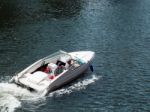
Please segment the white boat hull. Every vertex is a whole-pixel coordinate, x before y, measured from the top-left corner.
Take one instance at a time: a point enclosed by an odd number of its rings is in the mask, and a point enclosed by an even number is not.
[[[69,68],[69,69],[63,71],[60,75],[56,76],[53,80],[50,81],[46,75],[46,74],[40,71],[35,72],[36,69],[40,67],[44,59],[44,63],[47,63],[54,62],[52,58],[47,57],[40,60],[31,65],[17,75],[13,77],[11,81],[16,83],[20,85],[22,85],[28,88],[31,88],[38,92],[42,92],[44,94],[42,95],[47,95],[48,93],[57,89],[63,86],[63,85],[68,83],[80,76],[90,65],[92,60],[93,60],[95,53],[91,51],[81,51],[77,52],[74,52],[68,53],[72,58],[72,59],[80,61],[81,64],[75,67],[74,66]],[[34,72],[36,73],[33,73]]]

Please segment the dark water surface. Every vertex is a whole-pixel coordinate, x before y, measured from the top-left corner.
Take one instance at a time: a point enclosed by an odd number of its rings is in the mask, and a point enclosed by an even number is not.
[[[8,86],[15,91],[12,93],[4,94],[0,89],[0,111],[32,112],[110,112],[146,112],[150,111],[150,0],[0,0],[0,83],[0,87],[6,88]],[[7,84],[5,84],[14,74],[20,71],[38,59],[48,55],[60,49],[68,51],[89,50],[95,51],[96,55],[94,62],[95,73],[93,74],[88,70],[84,77],[79,79],[68,86],[50,95],[49,97],[36,100],[27,100],[24,98],[24,94],[31,94],[26,91],[18,88],[14,88]]]

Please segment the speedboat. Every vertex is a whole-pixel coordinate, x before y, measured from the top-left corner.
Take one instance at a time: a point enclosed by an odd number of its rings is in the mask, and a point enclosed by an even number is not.
[[[19,73],[15,76],[14,75],[10,81],[10,83],[14,83],[18,85],[19,86],[23,87],[35,92],[42,93],[44,96],[53,91],[61,87],[66,84],[67,84],[78,77],[84,72],[85,72],[87,68],[91,66],[91,63],[95,55],[96,54],[92,51],[86,51],[70,52],[68,53],[64,51],[61,50],[41,59],[37,61]]]

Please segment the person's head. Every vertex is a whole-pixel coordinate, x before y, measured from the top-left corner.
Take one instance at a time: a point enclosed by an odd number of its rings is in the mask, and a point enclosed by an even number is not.
[[[69,64],[71,64],[71,59],[66,62]]]

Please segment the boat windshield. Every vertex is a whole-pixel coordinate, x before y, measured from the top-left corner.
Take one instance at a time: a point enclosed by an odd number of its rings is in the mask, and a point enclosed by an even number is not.
[[[52,54],[44,58],[43,57],[43,61],[49,59],[58,57],[63,56],[70,56],[71,57],[67,52],[60,50],[59,51]]]

